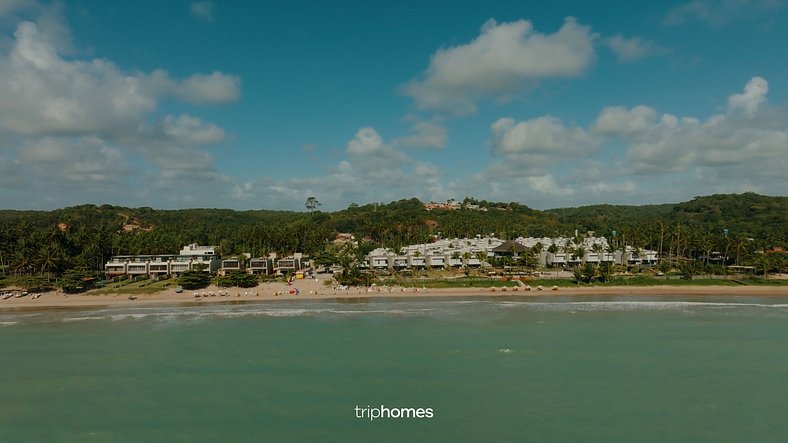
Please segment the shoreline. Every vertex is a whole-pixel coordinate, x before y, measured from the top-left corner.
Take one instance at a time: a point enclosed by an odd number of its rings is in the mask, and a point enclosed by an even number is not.
[[[263,283],[253,288],[222,288],[212,285],[204,289],[176,293],[174,288],[150,294],[135,294],[136,299],[130,300],[130,294],[120,291],[116,293],[96,295],[86,294],[65,294],[60,291],[46,292],[34,300],[30,296],[0,300],[0,312],[21,310],[89,308],[177,305],[197,306],[203,304],[284,300],[320,300],[366,298],[404,298],[469,297],[528,297],[572,296],[576,297],[591,296],[707,296],[788,297],[788,286],[686,286],[658,285],[654,286],[562,287],[557,290],[547,289],[526,291],[522,286],[516,290],[509,289],[505,291],[480,288],[442,288],[420,289],[397,287],[375,287],[370,290],[365,287],[352,287],[343,289],[327,286],[314,280],[295,281],[291,287],[282,282]],[[215,295],[195,297],[194,293]],[[229,295],[219,296],[220,291]],[[298,289],[299,294],[289,292]]]

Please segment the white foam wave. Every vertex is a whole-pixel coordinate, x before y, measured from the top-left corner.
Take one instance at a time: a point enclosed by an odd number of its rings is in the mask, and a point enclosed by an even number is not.
[[[509,308],[522,308],[538,310],[563,311],[622,311],[645,310],[685,310],[693,308],[714,308],[723,309],[756,308],[773,309],[788,308],[788,304],[741,303],[733,302],[676,301],[587,301],[581,302],[501,302],[501,306]]]
[[[657,300],[584,300],[546,301],[476,300],[414,301],[351,304],[343,303],[265,303],[240,305],[205,305],[174,308],[157,306],[126,309],[112,309],[57,314],[49,313],[35,320],[24,315],[3,316],[0,320],[0,326],[12,326],[19,323],[56,321],[65,323],[102,320],[115,322],[148,320],[164,326],[184,322],[202,321],[213,318],[219,319],[308,317],[322,319],[364,317],[390,317],[395,318],[418,317],[433,317],[437,318],[470,316],[478,318],[501,314],[500,309],[506,309],[576,313],[600,311],[665,311],[672,310],[694,313],[703,310],[720,310],[733,313],[746,309],[782,314],[788,312],[788,303],[751,303],[746,300],[690,301]]]
[[[62,319],[61,321],[65,323],[74,322],[86,321],[107,319],[109,317],[105,316],[89,316],[85,317],[67,317]]]

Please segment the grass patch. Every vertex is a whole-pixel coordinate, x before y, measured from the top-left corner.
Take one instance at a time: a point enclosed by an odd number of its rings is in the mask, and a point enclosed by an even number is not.
[[[437,289],[442,288],[479,288],[502,287],[515,287],[519,284],[515,281],[511,281],[493,280],[488,278],[474,277],[459,277],[461,278],[441,279],[405,278],[386,279],[382,283],[389,286],[413,287],[420,288],[424,287]]]
[[[117,293],[130,294],[150,294],[155,293],[178,286],[177,279],[170,279],[156,281],[144,280],[133,282],[131,280],[111,284],[103,288],[89,291],[85,294],[90,295],[117,294]]]

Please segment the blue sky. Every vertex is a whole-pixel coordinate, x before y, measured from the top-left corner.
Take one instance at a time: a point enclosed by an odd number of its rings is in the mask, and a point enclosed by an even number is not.
[[[748,0],[489,2],[268,1],[72,1],[0,0],[0,208],[47,209],[86,203],[168,208],[207,207],[304,210],[304,199],[314,194],[327,210],[412,197],[437,201],[468,196],[495,201],[515,201],[540,209],[599,203],[632,204],[675,202],[706,194],[750,191],[783,196],[788,186],[788,1]]]

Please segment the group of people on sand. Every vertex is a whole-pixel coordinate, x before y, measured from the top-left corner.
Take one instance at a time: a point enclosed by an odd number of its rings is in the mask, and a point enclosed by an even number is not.
[[[525,291],[531,291],[533,288],[529,285],[525,285],[524,288]],[[538,285],[535,289],[538,291],[541,291],[545,289],[542,285]],[[550,289],[554,291],[558,291],[559,287],[554,285]],[[507,287],[502,287],[500,291],[505,292],[508,290]],[[517,292],[519,289],[519,287],[515,287],[511,290]],[[491,287],[491,292],[495,292],[497,290],[494,286],[492,289]]]
[[[204,298],[218,296],[225,297],[230,295],[229,291],[225,290],[218,291],[196,292],[192,295],[196,298]],[[258,296],[261,294],[258,292],[253,293],[246,290],[243,295],[246,296]],[[235,297],[240,297],[242,293],[237,292]]]

